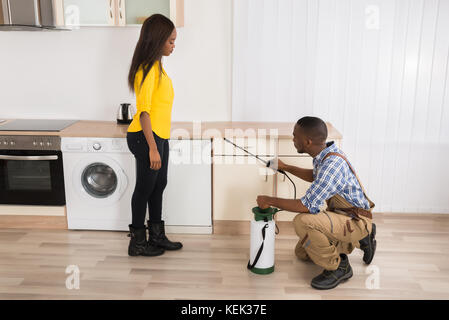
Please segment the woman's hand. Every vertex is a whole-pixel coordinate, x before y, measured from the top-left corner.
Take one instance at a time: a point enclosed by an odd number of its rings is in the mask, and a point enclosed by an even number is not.
[[[161,167],[161,160],[160,155],[157,149],[157,147],[153,147],[155,148],[150,148],[149,155],[150,164],[150,168],[154,170],[159,170]]]

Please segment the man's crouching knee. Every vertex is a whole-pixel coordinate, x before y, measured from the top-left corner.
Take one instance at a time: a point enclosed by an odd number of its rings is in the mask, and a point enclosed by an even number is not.
[[[308,220],[308,216],[310,216],[310,214],[306,213],[299,213],[301,214],[297,214],[293,220],[294,228],[296,233],[300,239],[304,237],[306,237],[305,236],[307,232],[307,226],[309,223],[309,222],[305,220]]]
[[[311,261],[311,260],[305,249],[302,247],[301,238],[296,245],[295,250],[295,254],[300,260],[307,261]]]
[[[295,255],[300,259],[304,261],[311,261],[311,260],[303,246],[303,239],[305,239],[307,232],[306,224],[303,221],[306,215],[308,215],[307,213],[303,213],[295,216],[293,220],[294,227],[295,231],[299,238],[299,240],[295,248]]]

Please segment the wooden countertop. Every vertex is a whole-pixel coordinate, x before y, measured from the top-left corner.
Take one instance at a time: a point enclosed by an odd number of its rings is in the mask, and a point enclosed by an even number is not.
[[[215,137],[243,137],[254,136],[254,137],[266,135],[268,137],[277,135],[280,139],[291,139],[295,122],[234,122],[230,121],[218,122],[208,122],[172,122],[171,129],[171,139],[181,138],[184,139],[207,139]],[[54,135],[64,137],[101,137],[122,138],[126,137],[128,125],[120,125],[113,121],[101,121],[81,120],[59,132],[13,131],[0,131],[0,135]],[[330,123],[326,123],[328,127],[328,140],[341,139],[343,135]]]

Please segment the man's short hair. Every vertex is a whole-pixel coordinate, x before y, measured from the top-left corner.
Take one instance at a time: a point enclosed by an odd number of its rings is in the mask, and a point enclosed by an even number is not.
[[[307,117],[303,117],[297,121],[297,125],[301,128],[307,137],[314,143],[322,143],[326,141],[328,133],[326,125],[324,121],[317,117],[305,116]]]

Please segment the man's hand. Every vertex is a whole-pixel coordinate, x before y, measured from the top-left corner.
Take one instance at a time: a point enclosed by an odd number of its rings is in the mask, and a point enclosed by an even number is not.
[[[286,171],[287,165],[279,159],[277,159],[278,163],[277,164],[279,170]]]
[[[292,174],[299,178],[308,182],[313,182],[314,180],[313,173],[313,169],[307,169],[298,167],[291,165],[286,164],[280,160],[278,158],[277,160],[277,167],[278,169]]]
[[[309,213],[308,208],[304,206],[300,199],[285,199],[273,197],[265,196],[257,196],[257,203],[260,209],[265,209],[271,206],[278,208],[282,210],[293,212],[304,213]]]
[[[270,206],[268,202],[268,201],[270,197],[266,196],[258,196],[257,199],[257,203],[259,208],[264,209],[269,208]]]

